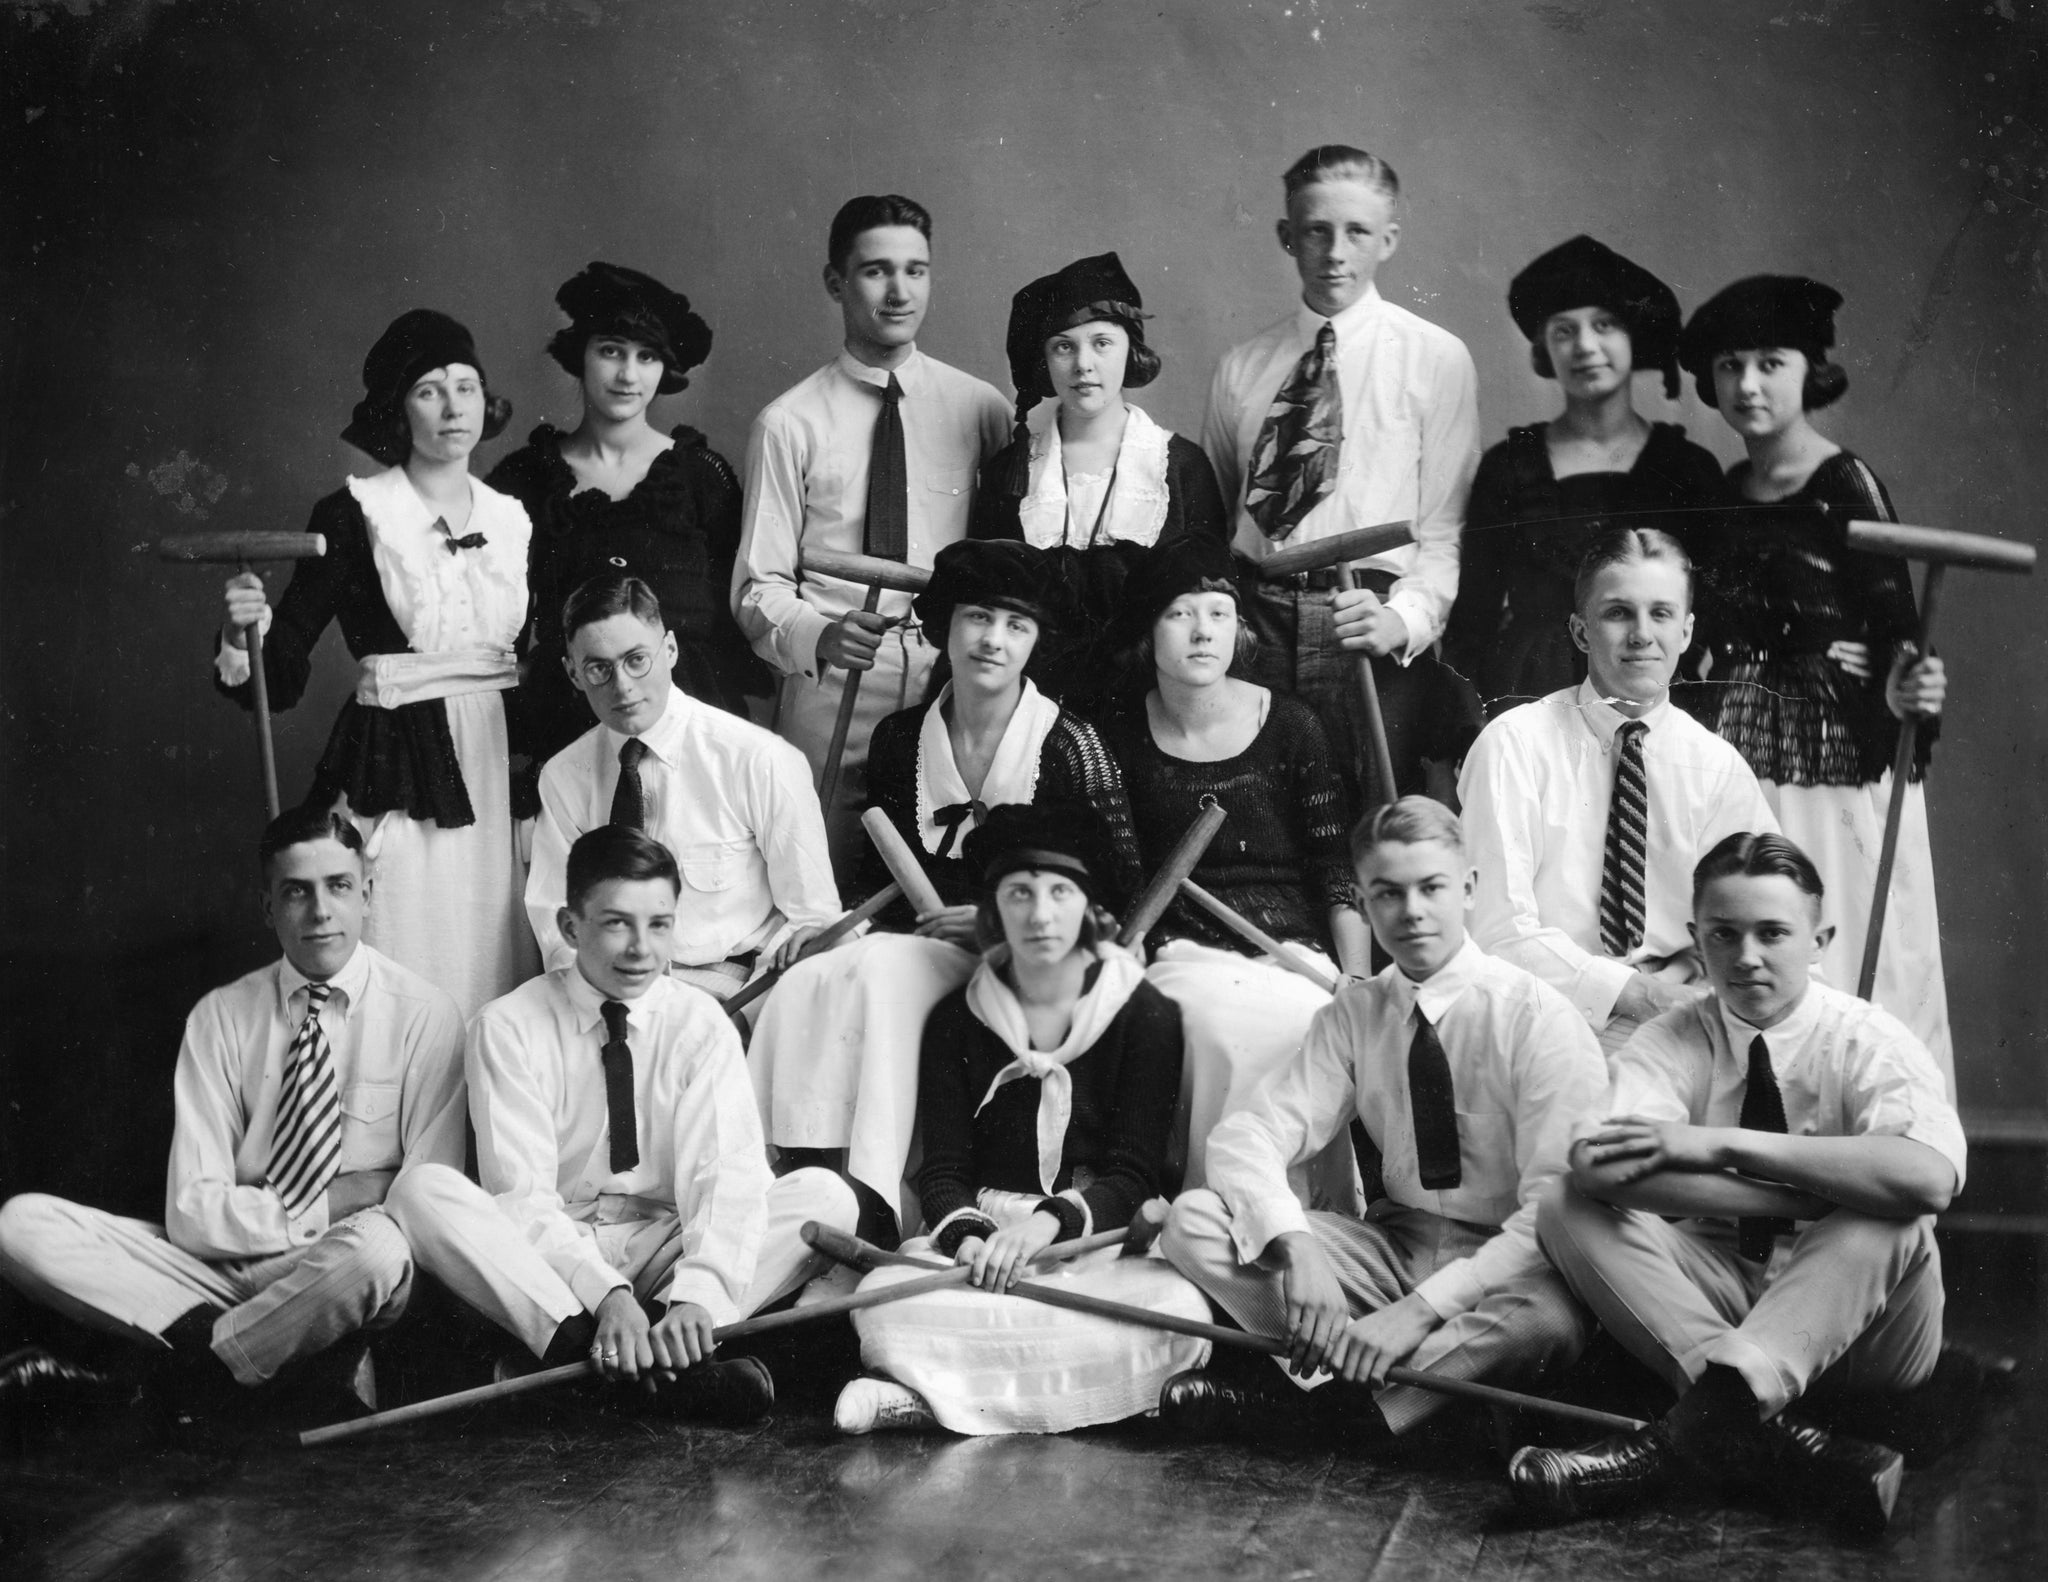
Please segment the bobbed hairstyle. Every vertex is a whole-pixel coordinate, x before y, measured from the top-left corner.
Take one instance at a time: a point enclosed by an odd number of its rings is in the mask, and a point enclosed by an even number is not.
[[[620,615],[629,615],[657,629],[667,630],[658,597],[646,582],[630,574],[611,572],[591,578],[576,587],[565,600],[561,612],[562,638],[565,647],[581,629]]]
[[[1583,618],[1588,598],[1600,574],[1610,566],[1651,561],[1664,561],[1678,566],[1686,580],[1688,608],[1693,600],[1694,574],[1691,559],[1682,545],[1669,534],[1654,528],[1620,528],[1603,534],[1593,542],[1580,562],[1574,585],[1573,610]]]
[[[1717,407],[1712,365],[1722,353],[1746,349],[1781,348],[1798,351],[1809,364],[1802,389],[1802,406],[1811,413],[1836,402],[1848,387],[1848,373],[1828,358],[1836,341],[1834,314],[1844,301],[1840,293],[1818,280],[1796,275],[1759,275],[1744,278],[1723,289],[1699,308],[1681,331],[1679,361],[1694,377],[1696,390],[1705,404]]]
[[[1693,871],[1692,900],[1695,911],[1708,884],[1726,877],[1782,877],[1790,880],[1814,901],[1817,910],[1825,897],[1824,883],[1814,863],[1799,846],[1781,834],[1740,832],[1726,836],[1702,857]]]
[[[374,343],[362,366],[365,395],[356,404],[341,438],[386,466],[402,465],[410,456],[413,441],[406,402],[412,389],[426,373],[452,364],[475,368],[486,399],[478,443],[494,438],[508,425],[513,410],[509,401],[489,393],[488,378],[470,331],[458,321],[433,309],[412,309],[392,322]]]
[[[1840,399],[1849,386],[1849,375],[1842,366],[1829,360],[1826,349],[1809,346],[1789,346],[1784,348],[1799,352],[1806,360],[1808,365],[1802,384],[1802,409],[1809,413],[1821,410]],[[1695,376],[1695,389],[1703,403],[1714,408],[1718,407],[1711,366],[1708,371]]]
[[[331,838],[355,854],[360,862],[364,859],[364,841],[352,821],[331,807],[309,803],[285,811],[266,825],[257,844],[259,871],[267,884],[276,857],[290,847]]]
[[[1443,842],[1464,857],[1466,847],[1460,818],[1447,805],[1422,795],[1408,795],[1370,811],[1356,823],[1348,837],[1353,868],[1358,868],[1380,845]]]
[[[675,859],[667,846],[640,830],[623,825],[607,824],[589,830],[574,842],[567,857],[565,899],[568,908],[580,915],[585,901],[593,890],[606,882],[665,880],[680,895],[680,873]]]
[[[1344,180],[1360,181],[1382,194],[1390,203],[1398,201],[1400,194],[1398,177],[1391,166],[1373,154],[1350,145],[1330,144],[1313,147],[1297,159],[1283,174],[1284,189],[1288,197],[1309,186],[1320,183]]]
[[[914,200],[899,194],[860,195],[847,201],[835,214],[828,233],[828,267],[835,273],[842,273],[857,237],[866,231],[882,227],[903,226],[914,228],[929,242],[933,233],[930,213]]]

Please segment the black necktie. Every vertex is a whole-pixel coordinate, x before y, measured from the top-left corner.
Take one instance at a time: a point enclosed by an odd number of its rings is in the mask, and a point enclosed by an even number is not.
[[[908,556],[907,466],[900,405],[904,391],[893,373],[880,393],[882,406],[873,437],[865,515],[865,552],[869,556],[903,562]]]
[[[1448,1061],[1435,1028],[1418,1004],[1415,1011],[1417,1025],[1408,1056],[1408,1074],[1420,1183],[1426,1190],[1456,1189],[1461,1183],[1461,1161],[1453,1082]]]
[[[608,822],[638,830],[645,829],[646,813],[644,789],[638,766],[650,751],[640,737],[626,739],[619,751],[620,770]]]
[[[1609,957],[1624,958],[1642,942],[1645,930],[1645,864],[1647,817],[1647,786],[1643,754],[1646,725],[1638,719],[1622,724],[1617,733],[1617,760],[1608,818],[1600,906],[1602,948]]]
[[[607,999],[600,1008],[608,1035],[601,1052],[605,1080],[610,1139],[610,1168],[615,1174],[638,1166],[639,1160],[633,1088],[633,1061],[628,1039],[628,1010],[622,1002]]]
[[[1343,427],[1343,406],[1336,365],[1336,339],[1333,325],[1325,321],[1312,347],[1305,353],[1275,395],[1256,438],[1250,460],[1245,509],[1268,538],[1279,543],[1335,489]]]
[[[1746,1085],[1738,1122],[1742,1129],[1783,1134],[1788,1130],[1781,1094],[1763,1035],[1758,1035],[1751,1040]],[[1789,1219],[1773,1217],[1742,1217],[1738,1222],[1738,1249],[1743,1257],[1759,1262],[1769,1258],[1776,1236],[1792,1233],[1793,1225]]]

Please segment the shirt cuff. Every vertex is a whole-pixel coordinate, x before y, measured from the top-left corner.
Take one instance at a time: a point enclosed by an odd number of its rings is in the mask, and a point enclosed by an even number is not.
[[[1036,1209],[1052,1216],[1060,1223],[1054,1243],[1081,1239],[1092,1232],[1092,1212],[1080,1193],[1070,1191],[1042,1199]]]
[[[572,1293],[588,1312],[595,1314],[602,1301],[615,1289],[630,1289],[630,1282],[621,1274],[599,1261],[587,1260],[579,1263],[568,1283]]]
[[[677,1270],[666,1290],[658,1294],[654,1300],[669,1306],[679,1303],[690,1303],[704,1309],[711,1317],[714,1327],[721,1327],[738,1321],[741,1315],[725,1293],[721,1282],[707,1270],[683,1268]]]
[[[1404,668],[1429,649],[1438,637],[1425,600],[1411,593],[1396,590],[1384,602],[1387,607],[1400,615],[1409,634],[1409,640],[1405,650],[1395,657]]]
[[[1448,1321],[1478,1305],[1486,1294],[1483,1284],[1472,1271],[1470,1258],[1463,1258],[1443,1267],[1418,1284],[1414,1290],[1442,1320]]]
[[[1635,974],[1635,969],[1625,962],[1605,957],[1590,957],[1584,965],[1571,994],[1572,1002],[1595,1030],[1604,1029],[1613,1018],[1615,1004]]]
[[[1284,1190],[1244,1203],[1231,1202],[1231,1236],[1242,1263],[1255,1264],[1270,1244],[1281,1235],[1311,1230],[1306,1214],[1291,1191]]]
[[[820,666],[817,651],[822,632],[831,624],[830,619],[808,604],[802,604],[791,619],[787,632],[787,648],[796,672],[814,680],[820,676]]]
[[[945,1216],[929,1233],[933,1246],[942,1256],[950,1258],[956,1255],[961,1244],[970,1237],[989,1238],[995,1234],[997,1227],[993,1219],[973,1207],[962,1207]]]
[[[318,1240],[330,1227],[330,1217],[326,1192],[322,1191],[307,1208],[295,1215],[286,1213],[287,1236],[293,1244],[302,1246]]]

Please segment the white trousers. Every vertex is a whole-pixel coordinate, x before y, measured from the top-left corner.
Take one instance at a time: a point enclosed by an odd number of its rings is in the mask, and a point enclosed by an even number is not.
[[[445,1283],[456,1295],[542,1356],[561,1323],[585,1310],[580,1300],[482,1188],[448,1166],[422,1163],[406,1173],[387,1200],[390,1211],[413,1244],[418,1265]],[[801,1240],[800,1229],[810,1219],[852,1234],[858,1221],[858,1206],[850,1188],[833,1172],[807,1168],[776,1179],[767,1194],[768,1221],[751,1283],[741,1303],[741,1317],[754,1313],[798,1289],[831,1262]],[[684,1251],[679,1216],[673,1214],[586,1228],[597,1240],[605,1262],[629,1279],[636,1299],[650,1301]]]
[[[883,716],[922,702],[938,651],[901,626],[884,636],[873,667],[863,673],[842,760],[841,776],[833,803],[823,809],[834,873],[843,889],[854,882],[866,838],[858,820],[867,800],[866,762],[871,734]],[[825,761],[848,673],[831,666],[816,680],[800,675],[784,677],[778,693],[775,732],[803,752],[811,767],[814,784],[821,788]]]
[[[87,1327],[155,1346],[171,1322],[202,1303],[226,1309],[213,1328],[212,1349],[241,1385],[263,1384],[291,1361],[317,1353],[354,1332],[396,1322],[409,1300],[413,1265],[405,1236],[382,1208],[368,1208],[339,1222],[313,1243],[273,1255],[233,1261],[206,1261],[171,1244],[163,1227],[40,1194],[21,1194],[0,1205],[0,1278],[40,1303]]]

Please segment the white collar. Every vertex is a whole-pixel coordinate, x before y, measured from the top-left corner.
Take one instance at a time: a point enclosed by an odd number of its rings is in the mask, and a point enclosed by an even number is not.
[[[903,363],[893,370],[874,367],[863,362],[842,347],[835,361],[837,368],[850,380],[879,390],[885,387],[892,376],[896,378],[906,394],[921,393],[926,376],[926,359],[914,345]]]
[[[361,1001],[370,975],[370,952],[359,940],[348,961],[325,982],[339,997],[339,1004],[332,995],[327,1003],[346,1018]],[[294,996],[313,982],[286,957],[279,960],[279,983],[280,1004],[288,1021],[291,1002]]]
[[[1489,960],[1468,934],[1458,951],[1428,979],[1418,983],[1407,976],[1397,963],[1390,963],[1377,975],[1386,992],[1405,1020],[1411,1009],[1418,1007],[1433,1025],[1460,999]]]
[[[1148,546],[1155,543],[1165,523],[1169,502],[1167,471],[1171,434],[1139,407],[1126,403],[1127,417],[1101,519],[1101,541],[1125,540]],[[1029,418],[1029,488],[1019,504],[1020,527],[1027,542],[1038,548],[1085,547],[1095,523],[1071,523],[1057,401],[1044,403]]]
[[[1633,721],[1644,725],[1649,732],[1655,732],[1667,717],[1672,706],[1668,689],[1658,703],[1639,716],[1624,715],[1611,702],[1599,695],[1590,678],[1579,685],[1575,701],[1580,716],[1599,741],[1604,749],[1611,746],[1616,734],[1623,724]]]
[[[1802,999],[1785,1018],[1770,1028],[1759,1028],[1745,1021],[1716,998],[1716,1004],[1731,1053],[1739,1063],[1746,1062],[1750,1042],[1761,1035],[1776,1067],[1780,1067],[1802,1045],[1817,1023],[1821,996],[1816,992],[1817,986],[1810,981]]]
[[[1334,316],[1327,317],[1315,311],[1304,302],[1299,305],[1295,318],[1296,331],[1308,347],[1313,345],[1322,327],[1327,323],[1334,327],[1340,349],[1357,337],[1377,314],[1383,302],[1374,281],[1357,300]]]
[[[651,754],[672,770],[679,767],[683,754],[683,744],[699,705],[683,688],[672,683],[668,701],[661,716],[638,738]],[[610,759],[615,761],[625,742],[631,738],[606,724],[600,724]]]
[[[555,974],[560,988],[576,1013],[578,1031],[587,1033],[603,1023],[602,1007],[609,999],[587,980],[577,964],[572,962]],[[620,1002],[626,1005],[629,1029],[645,1032],[675,986],[666,975],[656,977],[641,996]]]

